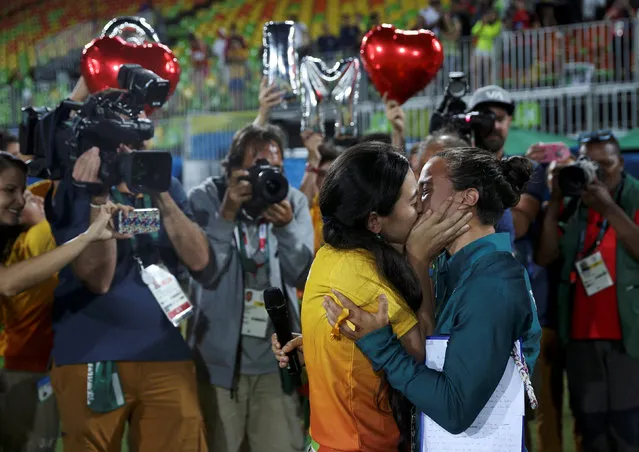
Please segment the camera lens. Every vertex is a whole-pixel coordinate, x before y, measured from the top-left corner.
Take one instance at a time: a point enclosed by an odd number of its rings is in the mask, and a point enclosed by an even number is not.
[[[269,195],[275,195],[280,190],[281,186],[278,181],[274,180],[267,180],[265,183],[265,188]]]
[[[564,196],[571,197],[580,196],[587,184],[587,175],[581,167],[574,164],[561,169],[558,175],[558,184],[561,191]]]
[[[260,175],[260,181],[259,185],[260,189],[260,196],[269,204],[277,203],[285,199],[289,188],[288,182],[284,176],[278,171],[270,168],[263,171]]]
[[[116,154],[119,168],[119,173],[128,186],[132,188],[162,192],[167,191],[171,184],[171,178],[172,158],[170,153],[159,151],[140,151],[127,154]]]
[[[454,80],[450,82],[448,90],[449,90],[450,95],[454,97],[459,98],[463,97],[466,93],[466,85],[464,81],[460,80]]]

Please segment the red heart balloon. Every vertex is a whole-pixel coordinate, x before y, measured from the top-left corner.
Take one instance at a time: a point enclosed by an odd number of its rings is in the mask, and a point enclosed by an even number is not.
[[[117,77],[119,69],[122,64],[138,64],[169,81],[169,98],[174,91],[179,81],[181,70],[178,60],[169,48],[162,44],[156,43],[146,43],[139,45],[129,43],[118,37],[103,37],[94,40],[84,48],[81,60],[81,72],[91,93],[93,93],[110,88],[119,88]],[[154,110],[147,106],[145,110],[148,115]]]
[[[430,83],[442,65],[444,57],[442,45],[431,31],[424,30],[414,31],[397,30],[393,25],[384,24],[372,28],[363,38],[360,51],[364,67],[376,89],[382,95],[387,92],[389,100],[394,100],[402,104]]]

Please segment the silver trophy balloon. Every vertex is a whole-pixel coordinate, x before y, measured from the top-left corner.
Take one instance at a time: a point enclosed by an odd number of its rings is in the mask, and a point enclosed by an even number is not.
[[[269,85],[275,85],[279,91],[283,92],[283,99],[282,106],[286,108],[286,102],[295,98],[300,94],[299,71],[299,60],[298,55],[295,49],[295,23],[291,21],[284,22],[268,22],[264,25],[263,34],[263,72]]]
[[[305,57],[302,61],[300,69],[302,90],[302,113],[301,130],[312,130],[324,134],[324,107],[333,108],[335,119],[335,138],[348,138],[357,136],[356,108],[359,96],[359,86],[361,75],[360,62],[356,57],[338,61],[332,68],[328,68],[321,59],[313,57]]]
[[[102,30],[100,37],[120,37],[125,41],[134,44],[141,45],[147,42],[151,42],[160,43],[158,36],[153,28],[143,17],[127,16],[115,18],[109,21]]]

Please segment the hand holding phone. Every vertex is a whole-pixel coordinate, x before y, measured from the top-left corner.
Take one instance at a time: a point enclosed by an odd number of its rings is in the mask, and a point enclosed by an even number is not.
[[[562,141],[557,143],[550,143],[543,145],[545,149],[544,163],[557,162],[561,162],[565,161],[569,159],[571,154],[569,149]]]
[[[115,228],[118,233],[132,235],[149,234],[159,232],[161,225],[160,211],[156,208],[147,208],[145,209],[136,209],[130,212],[125,217],[124,212],[119,211],[115,219]]]
[[[569,159],[571,154],[569,149],[563,142],[556,142],[554,143],[540,143],[532,146],[527,153],[528,157],[540,163],[545,164],[553,162],[562,162]]]

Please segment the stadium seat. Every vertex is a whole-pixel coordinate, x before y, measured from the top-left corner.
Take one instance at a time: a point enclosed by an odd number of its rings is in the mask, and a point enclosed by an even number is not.
[[[113,17],[136,14],[145,5],[145,1],[115,0],[107,2],[78,2],[71,0],[49,0],[45,2],[34,0],[13,0],[9,2],[1,2],[0,11],[0,26],[3,31],[0,35],[0,54],[4,63],[0,69],[0,84],[4,83],[17,72],[25,76],[35,65],[44,65],[51,59],[64,56],[68,51],[83,46],[73,39],[73,27],[78,24],[95,22],[99,24],[105,23]],[[190,10],[197,6],[208,3],[208,0],[159,0],[154,3],[165,18],[170,18]],[[53,42],[47,43],[48,37]]]

